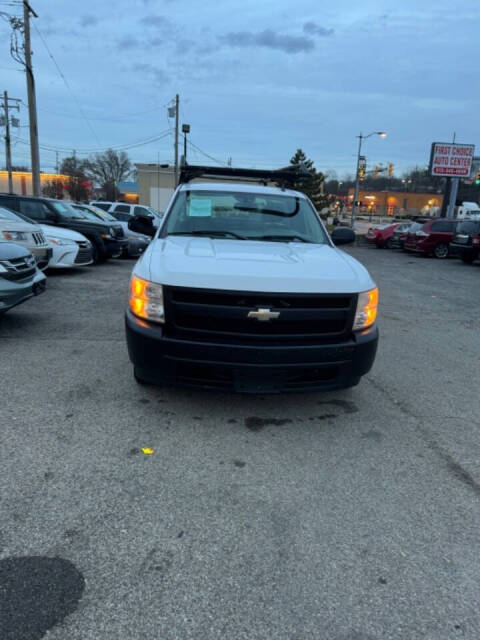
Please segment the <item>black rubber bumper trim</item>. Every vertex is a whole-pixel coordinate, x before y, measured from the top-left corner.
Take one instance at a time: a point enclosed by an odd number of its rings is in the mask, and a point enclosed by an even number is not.
[[[250,377],[256,380],[276,378],[278,382],[273,390],[282,391],[282,381],[304,371],[331,372],[333,377],[323,379],[320,372],[318,384],[310,381],[304,389],[300,383],[295,390],[312,390],[341,388],[351,386],[370,370],[375,358],[378,340],[378,330],[376,326],[357,334],[344,343],[323,345],[268,346],[195,342],[175,339],[165,335],[163,327],[143,321],[127,310],[126,317],[126,333],[129,356],[135,368],[146,381],[161,384],[186,384],[185,372],[191,366],[197,370],[197,379],[187,381],[189,386],[216,387],[207,373],[204,380],[198,374],[199,368],[204,367],[206,371],[230,371],[233,379],[239,376],[243,379]],[[266,383],[265,390],[270,390],[271,384]]]

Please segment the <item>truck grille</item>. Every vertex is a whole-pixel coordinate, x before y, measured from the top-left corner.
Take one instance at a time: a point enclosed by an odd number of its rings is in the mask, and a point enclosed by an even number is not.
[[[75,264],[84,264],[88,263],[92,261],[92,251],[91,246],[88,242],[82,241],[77,241],[79,248],[78,253],[75,259]]]
[[[178,337],[189,339],[212,341],[256,343],[268,344],[287,343],[298,344],[332,342],[348,335],[351,331],[357,298],[356,294],[335,294],[330,295],[308,294],[283,294],[218,291],[172,287],[164,287],[164,297],[166,320],[166,331]],[[260,308],[280,313],[277,318],[264,322],[248,317],[249,311],[257,312]]]
[[[7,272],[1,272],[0,276],[5,279],[12,281],[21,281],[29,279],[35,274],[36,270],[35,260],[30,256],[19,258],[14,258],[4,261],[1,263],[7,270]]]

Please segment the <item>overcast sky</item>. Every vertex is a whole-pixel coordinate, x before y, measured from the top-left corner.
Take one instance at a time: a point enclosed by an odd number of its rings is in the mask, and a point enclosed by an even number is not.
[[[83,151],[127,145],[162,134],[174,124],[168,119],[166,105],[178,91],[181,101],[181,121],[192,125],[191,140],[198,148],[225,163],[230,156],[236,166],[284,166],[299,146],[313,159],[318,169],[339,174],[354,173],[357,133],[384,129],[389,133],[386,139],[371,137],[363,147],[369,164],[393,162],[398,170],[427,163],[431,141],[449,141],[456,130],[457,142],[476,143],[479,152],[480,88],[478,69],[480,22],[478,0],[367,0],[324,2],[315,0],[165,0],[31,0],[40,18],[32,20],[32,42],[36,82],[40,141],[44,146]],[[9,55],[9,24],[0,19],[0,89],[26,102],[25,75]],[[173,162],[173,140],[170,132],[164,139],[128,150],[133,162]],[[28,146],[18,141],[14,147],[14,162],[30,165]],[[54,169],[55,152],[41,149],[41,164],[44,171]],[[11,6],[14,0],[0,0],[0,11],[20,13],[20,6]],[[191,163],[211,162],[192,148],[188,158]],[[33,25],[41,34],[71,89],[66,85]],[[23,126],[29,123],[24,105],[19,115]],[[28,141],[28,128],[16,130],[22,140]],[[0,164],[6,164],[2,144]]]

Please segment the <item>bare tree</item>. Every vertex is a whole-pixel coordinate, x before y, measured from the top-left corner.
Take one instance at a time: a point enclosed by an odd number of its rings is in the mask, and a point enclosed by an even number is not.
[[[80,160],[75,156],[71,156],[63,159],[60,169],[60,173],[68,176],[66,188],[71,198],[76,201],[87,200],[89,197],[90,187],[86,173],[86,161]]]
[[[106,193],[107,200],[115,200],[118,196],[118,183],[128,178],[132,170],[131,162],[127,154],[123,151],[118,152],[112,149],[107,149],[103,154],[96,154],[87,161],[85,167],[87,174],[91,179],[99,183]]]
[[[62,199],[63,197],[63,184],[60,180],[56,179],[45,182],[42,186],[42,195],[49,198]]]

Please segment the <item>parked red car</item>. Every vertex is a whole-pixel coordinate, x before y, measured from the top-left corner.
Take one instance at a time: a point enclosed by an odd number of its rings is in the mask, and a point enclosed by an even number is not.
[[[404,250],[414,252],[422,253],[428,255],[433,255],[437,258],[442,259],[447,258],[449,254],[449,244],[452,240],[457,226],[457,220],[443,219],[433,219],[423,223],[413,223],[410,228],[404,244]]]
[[[395,230],[399,225],[395,223],[393,224],[388,224],[379,226],[374,228],[370,228],[365,236],[367,241],[374,244],[379,248],[392,248],[392,243],[391,241]]]

